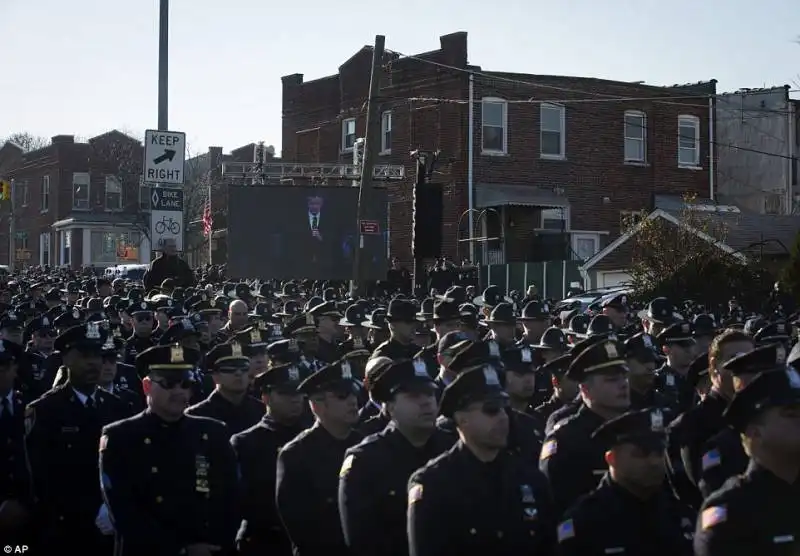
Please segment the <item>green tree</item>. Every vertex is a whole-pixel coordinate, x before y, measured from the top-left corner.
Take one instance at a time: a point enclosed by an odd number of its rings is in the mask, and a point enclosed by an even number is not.
[[[747,262],[724,249],[729,227],[736,225],[735,216],[698,207],[694,198],[686,197],[681,211],[674,215],[677,223],[661,218],[649,217],[639,222],[632,237],[632,263],[630,269],[632,286],[637,296],[643,299],[665,296],[677,303],[688,298],[708,307],[717,307],[725,304],[734,295],[746,305],[760,307],[771,286],[771,277],[763,270],[752,254],[747,254]]]

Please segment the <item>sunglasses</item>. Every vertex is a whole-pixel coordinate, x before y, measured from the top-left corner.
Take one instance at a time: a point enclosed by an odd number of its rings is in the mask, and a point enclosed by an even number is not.
[[[185,389],[189,389],[193,388],[195,381],[190,378],[180,377],[182,378],[173,378],[151,379],[151,381],[157,384],[161,387],[167,390],[171,390],[176,388]]]
[[[134,317],[137,322],[144,322],[153,320],[153,318],[152,314],[144,313],[137,313]]]

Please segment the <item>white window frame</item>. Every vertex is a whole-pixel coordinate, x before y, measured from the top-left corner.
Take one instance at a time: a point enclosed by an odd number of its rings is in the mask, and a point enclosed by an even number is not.
[[[643,164],[647,163],[647,116],[645,112],[634,110],[629,110],[624,112],[623,129],[624,143],[623,147],[624,153],[624,163]],[[628,151],[628,141],[635,141],[640,143],[642,147],[641,152],[641,157],[630,157]],[[628,118],[639,118],[641,123],[638,133],[629,134],[628,125]]]
[[[542,103],[540,106],[540,158],[556,160],[564,160],[566,156],[565,148],[566,122],[565,106],[552,103]],[[544,143],[542,139],[545,132],[551,133],[557,131],[560,135],[560,154],[545,153],[542,151]],[[543,114],[545,110],[556,110],[559,112],[560,130],[544,129],[544,121]]]
[[[387,154],[391,154],[392,134],[392,110],[382,112],[381,121],[381,150],[380,154],[384,155]]]
[[[104,203],[106,211],[121,211],[123,208],[123,187],[121,182],[115,175],[105,175],[105,194]],[[118,187],[119,199],[117,206],[109,206],[109,187],[110,183],[114,187]]]
[[[481,100],[481,153],[487,155],[506,155],[508,152],[508,102],[504,99],[493,97],[486,97]],[[485,113],[484,106],[487,104],[497,104],[502,106],[502,149],[496,149],[486,148],[484,141],[484,131],[486,127],[491,127],[495,128],[499,126],[492,124],[488,124],[485,120]]]
[[[64,230],[59,234],[61,238],[61,250],[61,265],[71,265],[72,249],[72,230]]]
[[[49,212],[50,188],[50,176],[46,175],[42,177],[40,195],[40,212]]]
[[[692,115],[680,115],[678,118],[678,127],[677,150],[678,166],[686,168],[696,168],[700,167],[700,118]],[[683,135],[682,130],[685,127],[694,127],[695,137],[694,147],[692,149],[681,147],[681,139]],[[683,161],[681,155],[682,151],[695,152],[691,161]]]
[[[575,260],[581,260],[578,252],[578,243],[582,240],[591,240],[595,246],[591,256],[595,255],[599,252],[600,238],[599,234],[577,233],[572,235],[572,250]],[[588,260],[588,258],[582,260]]]
[[[90,210],[91,188],[91,181],[90,174],[86,172],[73,172],[72,177],[72,210]],[[85,199],[80,199],[81,203],[77,203],[78,199],[75,198],[76,186],[77,185],[86,187],[86,194]],[[78,178],[85,179],[85,183],[75,183]]]
[[[341,139],[341,152],[352,152],[356,139],[356,118],[347,118],[342,120]],[[352,126],[353,145],[347,147],[347,138],[350,134],[347,130],[351,123]]]
[[[28,180],[25,180],[22,184],[22,200],[21,207],[27,207],[30,201],[30,191],[29,187]]]

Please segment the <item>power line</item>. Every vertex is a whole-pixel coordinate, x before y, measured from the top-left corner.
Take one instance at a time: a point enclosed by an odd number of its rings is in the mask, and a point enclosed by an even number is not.
[[[673,104],[668,101],[675,100],[706,99],[710,98],[723,99],[730,98],[726,95],[716,94],[675,95],[665,91],[664,96],[637,98],[565,87],[527,81],[468,68],[463,68],[446,64],[423,58],[419,56],[409,55],[393,50],[387,49],[386,52],[397,55],[401,59],[410,59],[452,71],[485,78],[491,80],[513,84],[566,92],[583,94],[607,99],[609,101],[643,100],[667,104]],[[692,105],[684,103],[673,103],[682,106],[691,106],[707,108],[707,105]],[[687,88],[691,85],[684,86],[664,87],[668,89]],[[549,101],[562,103],[575,101],[563,99],[559,101]],[[786,94],[800,92],[799,90],[788,90]],[[764,108],[759,110],[771,112],[774,110]],[[627,85],[634,86],[637,84],[621,82]],[[777,111],[783,113],[789,113],[789,111]],[[655,88],[657,86],[648,86]]]

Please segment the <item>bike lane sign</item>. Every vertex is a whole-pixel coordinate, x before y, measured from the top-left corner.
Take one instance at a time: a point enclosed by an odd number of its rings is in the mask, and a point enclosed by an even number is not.
[[[154,187],[151,193],[151,241],[152,249],[158,250],[168,241],[172,241],[178,251],[183,251],[183,229],[184,221],[183,216],[184,200],[183,189]]]

